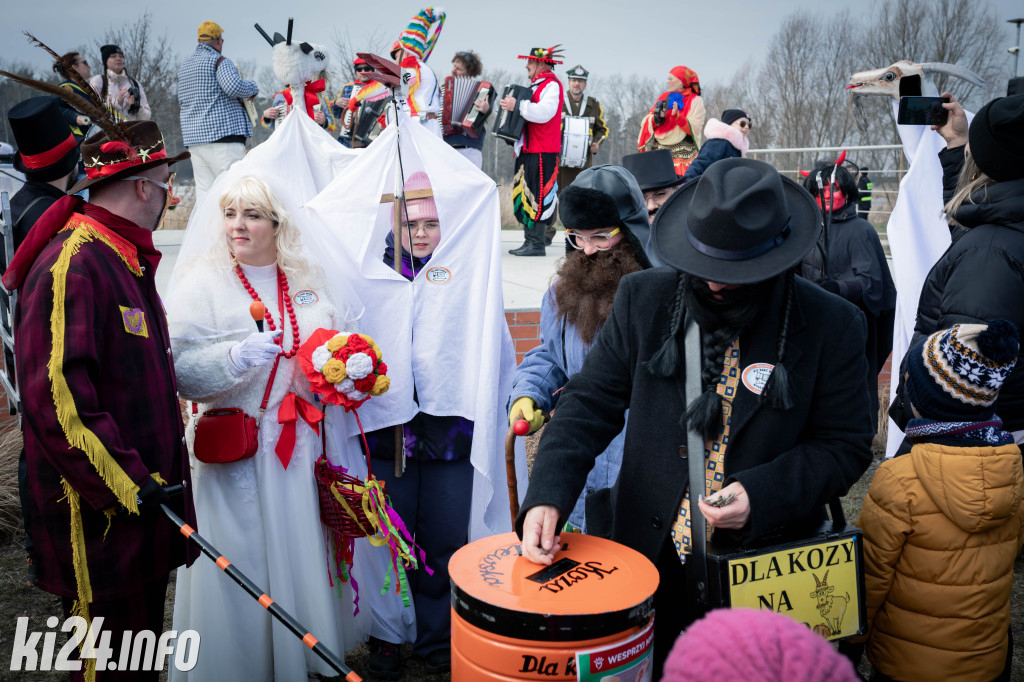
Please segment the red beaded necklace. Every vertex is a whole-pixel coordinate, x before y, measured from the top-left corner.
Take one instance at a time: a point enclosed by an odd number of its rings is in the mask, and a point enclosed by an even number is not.
[[[300,344],[300,335],[285,273],[278,266],[277,275],[279,294],[279,310],[283,317],[282,302],[287,310],[289,322],[291,326],[293,343],[290,351],[282,353],[285,360],[295,356]],[[254,301],[260,301],[259,295],[249,282],[240,266],[236,264],[235,272],[246,290]],[[276,331],[276,326],[268,307],[264,306],[264,316],[270,331]],[[278,339],[277,343],[283,346],[283,337]]]

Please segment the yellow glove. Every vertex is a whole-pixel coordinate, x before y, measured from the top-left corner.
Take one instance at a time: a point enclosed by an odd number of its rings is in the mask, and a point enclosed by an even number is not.
[[[542,412],[531,398],[527,397],[522,397],[513,402],[509,415],[509,422],[511,427],[520,418],[526,420],[530,425],[529,433],[534,433],[544,425],[544,416]]]

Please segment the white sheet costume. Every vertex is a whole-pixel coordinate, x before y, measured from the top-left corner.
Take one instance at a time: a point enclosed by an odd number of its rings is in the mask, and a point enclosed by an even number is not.
[[[181,397],[199,401],[199,413],[212,407],[238,407],[256,416],[273,363],[234,375],[228,367],[227,350],[256,329],[248,310],[252,299],[229,264],[219,200],[226,186],[250,174],[266,181],[284,204],[303,237],[303,257],[325,271],[312,282],[288,281],[302,342],[317,328],[351,329],[361,311],[358,300],[317,252],[300,214],[300,202],[315,195],[335,173],[358,154],[343,147],[306,116],[289,116],[271,138],[225,172],[193,214],[172,279],[167,308]],[[192,458],[194,494],[200,533],[338,656],[364,640],[369,614],[354,618],[351,591],[340,597],[329,576],[334,574],[320,520],[313,466],[322,449],[320,439],[303,420],[297,421],[294,453],[286,469],[274,451],[282,429],[277,418],[279,406],[288,391],[313,403],[307,382],[295,358],[281,360],[259,432],[259,450],[253,458],[226,464],[203,464]],[[189,673],[171,672],[170,680],[303,680],[313,672],[333,677],[336,673],[204,556],[189,569],[178,571],[173,627],[179,631],[194,629],[202,636],[198,665]],[[275,266],[242,268],[285,337],[285,351],[292,347],[291,325],[281,326]],[[327,413],[329,456],[334,462],[362,459],[352,440],[337,435],[352,430],[351,416],[332,406]],[[189,422],[189,439],[194,435],[194,423]]]
[[[400,128],[392,125],[305,208],[334,233],[333,243],[321,245],[326,256],[355,278],[350,282],[368,311],[360,322],[360,331],[370,334],[383,349],[392,382],[390,392],[365,404],[359,411],[366,432],[408,422],[418,411],[437,416],[459,416],[474,422],[470,459],[474,469],[470,540],[511,530],[503,451],[507,423],[504,409],[515,364],[513,347],[504,316],[501,274],[500,214],[497,189],[489,178],[434,134],[402,115]],[[381,262],[386,236],[391,229],[394,203],[381,203],[382,194],[395,192],[399,136],[404,178],[423,170],[430,179],[441,228],[440,242],[427,264],[411,282]],[[411,609],[403,609],[398,598],[375,601],[374,634],[390,641],[412,641]],[[526,462],[518,462],[519,492],[526,492]]]
[[[890,395],[890,404],[895,397],[899,368],[913,335],[921,289],[930,270],[951,243],[949,227],[941,211],[943,206],[942,183],[943,172],[937,153],[946,146],[945,139],[927,126],[897,125],[906,158],[910,165],[899,186],[899,194],[887,225],[887,234],[893,265],[893,276],[897,293],[892,354],[892,379]],[[888,419],[886,457],[891,458],[904,440],[904,434],[893,421]],[[893,115],[897,117],[899,102],[893,101]],[[969,124],[974,114],[966,112]]]

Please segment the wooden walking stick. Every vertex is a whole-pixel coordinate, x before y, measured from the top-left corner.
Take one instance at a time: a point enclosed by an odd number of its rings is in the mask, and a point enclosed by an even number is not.
[[[362,678],[350,668],[336,655],[237,568],[211,544],[182,519],[175,514],[166,504],[161,504],[161,509],[168,519],[174,523],[185,537],[192,541],[226,574],[239,585],[273,616],[283,624],[317,655],[344,677],[345,682],[362,682]],[[179,492],[182,486],[178,485],[167,488],[169,494]]]

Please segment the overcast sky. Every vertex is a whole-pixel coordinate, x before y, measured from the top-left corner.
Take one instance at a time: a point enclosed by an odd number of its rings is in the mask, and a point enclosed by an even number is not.
[[[510,0],[500,3],[484,0],[451,0],[441,3],[449,15],[430,63],[440,73],[445,73],[454,52],[472,48],[480,54],[486,67],[520,71],[525,63],[515,57],[536,46],[564,45],[566,62],[559,72],[580,62],[595,75],[618,73],[650,76],[662,80],[671,66],[683,63],[696,71],[705,85],[729,79],[739,67],[764,55],[771,37],[785,17],[797,10],[831,15],[846,5],[862,15],[870,15],[871,0],[846,3],[826,3],[819,0],[775,0],[687,3],[672,1],[587,0],[565,1]],[[419,8],[417,1],[384,0],[331,2],[299,0],[284,2],[174,0],[150,5],[155,25],[166,31],[181,55],[193,50],[198,24],[210,18],[225,28],[225,56],[270,64],[270,48],[252,26],[257,22],[270,33],[285,32],[288,16],[295,16],[295,38],[334,47],[334,32],[347,33],[355,45],[373,35],[394,40]],[[147,3],[93,3],[64,0],[41,2],[5,0],[0,35],[0,57],[28,62],[41,69],[50,64],[41,50],[30,46],[20,32],[27,29],[59,52],[95,42],[112,23],[115,12],[130,24],[147,7]],[[1024,0],[991,0],[1001,20],[1024,17]],[[1006,48],[1015,43],[1015,26],[1005,23]],[[97,74],[98,54],[87,55]]]

